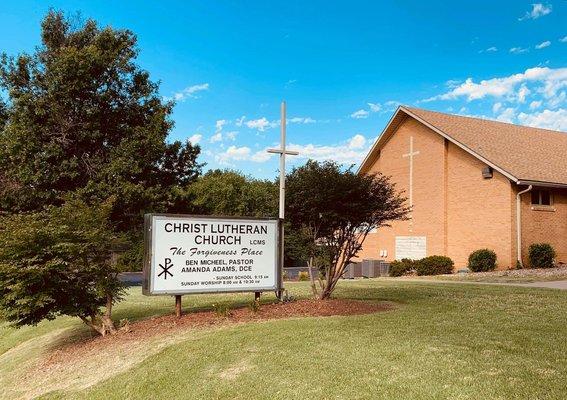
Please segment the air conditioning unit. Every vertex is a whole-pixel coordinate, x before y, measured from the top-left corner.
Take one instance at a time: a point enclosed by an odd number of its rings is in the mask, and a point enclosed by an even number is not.
[[[347,265],[343,274],[343,278],[346,279],[352,279],[357,278],[362,276],[362,263],[358,262],[359,263],[351,263]]]
[[[380,266],[383,260],[366,259],[362,261],[362,276],[366,278],[372,278],[380,276]]]
[[[367,259],[369,260],[363,260],[362,265],[362,276],[366,278],[371,278],[385,276],[389,276],[389,271],[390,263],[383,260]]]

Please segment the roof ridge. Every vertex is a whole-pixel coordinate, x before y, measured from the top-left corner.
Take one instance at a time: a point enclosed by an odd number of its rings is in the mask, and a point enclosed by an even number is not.
[[[516,127],[526,129],[541,131],[545,131],[551,133],[566,135],[567,133],[566,131],[562,131],[544,128],[536,127],[501,121],[493,119],[487,118],[489,117],[474,116],[455,114],[447,113],[434,110],[426,109],[412,106],[400,105],[400,108],[405,109],[411,112],[412,110],[422,111],[453,117],[462,118],[493,123]]]

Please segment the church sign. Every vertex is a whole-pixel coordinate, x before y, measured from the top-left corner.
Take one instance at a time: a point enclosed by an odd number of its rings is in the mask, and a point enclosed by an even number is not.
[[[395,236],[395,259],[400,260],[405,258],[414,260],[418,260],[426,257],[426,236]]]
[[[228,217],[224,218],[205,216],[158,214],[147,214],[145,218],[145,248],[143,293],[147,295],[178,295],[196,293],[221,292],[253,292],[279,290],[280,274],[278,266],[279,234],[278,220]]]

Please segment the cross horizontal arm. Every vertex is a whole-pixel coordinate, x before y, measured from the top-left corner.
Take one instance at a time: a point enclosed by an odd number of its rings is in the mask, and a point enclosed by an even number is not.
[[[269,153],[280,154],[295,155],[299,155],[299,152],[295,151],[287,150],[284,151],[280,149],[267,149],[268,154]]]

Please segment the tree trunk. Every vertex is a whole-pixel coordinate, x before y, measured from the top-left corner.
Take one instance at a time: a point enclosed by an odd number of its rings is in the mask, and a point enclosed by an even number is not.
[[[318,292],[316,287],[315,280],[313,274],[312,267],[313,269],[313,257],[310,257],[307,263],[310,280],[311,288],[314,296],[316,297],[318,296]]]
[[[111,294],[107,294],[107,298],[106,307],[104,314],[100,315],[95,314],[91,314],[90,317],[80,316],[81,320],[95,331],[104,337],[107,334],[113,334],[117,331],[114,323],[111,318],[113,298]]]

